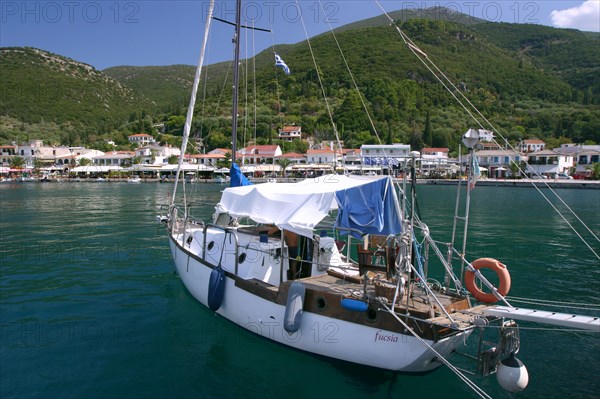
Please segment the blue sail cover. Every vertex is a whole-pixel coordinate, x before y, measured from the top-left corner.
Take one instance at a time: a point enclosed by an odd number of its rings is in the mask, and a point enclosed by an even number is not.
[[[389,178],[376,180],[371,183],[338,191],[335,193],[338,206],[338,214],[335,227],[343,227],[357,230],[365,234],[375,234],[379,235],[398,234],[401,229],[401,223],[396,196],[391,180]],[[354,237],[360,239],[361,235],[356,232],[350,232]],[[340,230],[340,234],[349,234],[345,230]]]
[[[239,167],[236,163],[233,163],[230,170],[230,187],[234,187],[252,185],[252,183],[244,176]]]

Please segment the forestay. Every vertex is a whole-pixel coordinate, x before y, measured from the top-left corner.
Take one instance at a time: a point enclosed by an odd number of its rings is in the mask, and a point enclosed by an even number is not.
[[[225,189],[220,202],[217,206],[217,212],[227,213],[233,217],[248,217],[258,223],[274,224],[280,229],[290,231],[308,237],[312,237],[314,227],[332,210],[339,209],[336,225],[359,230],[364,234],[396,234],[400,232],[401,220],[397,197],[390,177],[327,175],[312,179],[306,179],[297,183],[280,183],[233,187]]]

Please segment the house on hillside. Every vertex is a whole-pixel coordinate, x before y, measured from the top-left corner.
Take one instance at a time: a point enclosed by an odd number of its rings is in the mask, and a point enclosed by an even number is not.
[[[278,135],[278,139],[284,141],[288,141],[290,142],[296,140],[301,140],[302,133],[301,132],[301,126],[292,125],[290,126],[284,126],[283,128],[279,129]]]
[[[521,141],[518,146],[518,150],[523,153],[530,153],[537,152],[541,151],[545,149],[545,142],[541,140],[537,139],[527,139]]]
[[[143,133],[138,133],[140,134],[135,134],[128,136],[128,138],[129,142],[135,144],[139,147],[144,146],[151,144],[155,142],[155,140],[151,135]]]

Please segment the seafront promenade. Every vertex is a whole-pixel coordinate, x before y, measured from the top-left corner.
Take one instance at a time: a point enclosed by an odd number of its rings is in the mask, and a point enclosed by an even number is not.
[[[530,188],[535,186],[539,188],[544,188],[549,187],[553,188],[582,189],[600,189],[600,180],[578,180],[572,179],[568,180],[558,179],[479,179],[476,184],[479,187],[483,186],[506,187],[517,187]],[[31,183],[91,183],[98,184],[127,183],[129,179],[123,178],[111,178],[98,180],[94,178],[61,178],[57,179],[51,179],[45,182],[34,180],[23,182],[15,180],[6,180],[0,181],[4,185],[10,183],[14,184]],[[417,179],[417,184],[432,185],[457,185],[460,180],[454,179]],[[278,178],[274,179],[260,178],[253,178],[250,182],[257,183],[263,183],[275,180],[279,183],[300,181],[302,178]],[[173,183],[173,179],[142,178],[138,183]],[[226,187],[228,183],[219,183],[212,179],[198,179],[193,182],[188,184],[201,184],[205,183],[216,184],[220,184]],[[466,180],[462,179],[460,184],[466,184]],[[402,182],[402,179],[394,179],[395,182]]]

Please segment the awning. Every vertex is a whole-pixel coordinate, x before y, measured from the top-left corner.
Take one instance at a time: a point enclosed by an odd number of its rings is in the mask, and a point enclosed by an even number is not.
[[[359,229],[363,234],[394,234],[400,232],[400,222],[399,207],[391,179],[387,176],[381,177],[326,175],[313,179],[306,179],[297,183],[262,184],[229,188],[225,189],[217,210],[235,217],[248,217],[259,223],[274,224],[281,229],[291,231],[304,236],[312,237],[314,227],[332,210],[339,208],[337,226]]]

